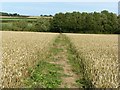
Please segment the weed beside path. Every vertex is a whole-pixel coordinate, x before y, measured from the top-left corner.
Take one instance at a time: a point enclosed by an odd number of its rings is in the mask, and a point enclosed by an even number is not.
[[[80,88],[84,86],[83,83],[77,82],[80,80],[82,80],[82,73],[78,72],[81,70],[78,62],[76,62],[78,57],[76,56],[76,52],[74,52],[74,51],[69,40],[65,35],[61,34],[55,39],[55,40],[48,53],[45,54],[45,57],[42,61],[40,58],[40,62],[36,65],[36,67],[29,70],[30,75],[25,82],[28,87],[51,88]]]
[[[68,55],[69,57],[68,48],[69,46],[68,39],[66,38],[67,37],[61,34],[55,41],[54,45],[53,43],[53,48],[50,50],[54,51],[54,55],[55,53],[54,58],[55,59],[51,59],[49,63],[55,64],[61,66],[63,69],[64,70],[60,72],[63,74],[61,78],[62,80],[60,87],[63,88],[77,88],[78,86],[76,82],[76,81],[78,78],[77,74],[76,74],[72,71],[72,67],[70,63],[69,62]],[[57,54],[56,52],[57,50]]]

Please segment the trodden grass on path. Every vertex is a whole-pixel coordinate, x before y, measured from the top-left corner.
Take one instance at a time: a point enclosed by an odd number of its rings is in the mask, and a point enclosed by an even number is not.
[[[45,88],[77,88],[86,87],[86,82],[79,80],[83,80],[82,69],[81,69],[80,68],[80,64],[76,62],[78,58],[76,55],[76,51],[75,53],[74,51],[69,40],[65,35],[61,34],[55,39],[55,40],[53,44],[48,52],[49,53],[45,53],[45,58],[43,59],[40,58],[39,62],[35,67],[30,69],[29,71],[29,75],[31,75],[25,80],[25,84],[29,87]],[[80,69],[81,71],[80,73]]]
[[[55,41],[55,44],[54,42],[52,49],[51,47],[51,52],[54,51],[54,55],[53,53],[54,56],[53,59],[50,59],[49,62],[50,63],[61,66],[63,69],[63,71],[61,71],[62,75],[61,79],[62,81],[60,86],[58,87],[65,88],[77,88],[78,86],[76,82],[76,81],[78,78],[78,76],[72,71],[72,67],[69,62],[68,57],[68,53],[69,55],[68,50],[69,45],[68,40],[65,35],[61,34],[60,35]]]

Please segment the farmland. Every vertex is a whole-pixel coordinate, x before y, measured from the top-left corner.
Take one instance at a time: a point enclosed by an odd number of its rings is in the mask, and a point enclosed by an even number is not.
[[[30,67],[34,66],[37,61],[41,56],[42,58],[42,54],[47,53],[47,49],[54,39],[58,34],[42,33],[38,33],[20,32],[12,32],[8,31],[10,32],[2,32],[2,56],[3,66],[2,64],[3,70],[3,78],[2,76],[3,81],[2,82],[4,87],[22,87],[21,83],[22,83],[21,77],[26,77],[28,73],[27,74],[27,69]]]
[[[0,21],[4,23],[4,22],[8,23],[6,22],[12,22],[21,20],[34,21],[38,18],[41,18],[39,17],[28,17],[30,18],[26,17],[12,17],[4,16],[0,16]]]
[[[2,77],[2,87],[17,87],[15,88],[24,87],[33,87],[54,88],[80,88],[85,87],[110,88],[114,88],[118,87],[118,35],[110,35],[96,34],[98,35],[92,34],[70,34],[64,33],[66,34],[51,33],[29,32],[21,32],[5,31],[1,31],[2,35],[2,72],[3,70]]]
[[[118,4],[117,1],[111,3],[107,2],[102,3],[94,2],[86,2],[81,2],[22,2],[2,2],[2,7],[0,13],[0,89],[25,89],[23,88],[30,89],[42,89],[40,88],[51,90],[52,88],[56,90],[57,88],[74,89],[78,89],[89,90],[89,88],[93,90],[99,88],[103,90],[115,88],[120,88],[120,76],[119,47],[120,22],[120,16],[117,12],[117,8]]]
[[[2,31],[35,31],[33,32],[38,31],[36,32],[40,31],[45,32],[49,30],[50,26],[49,23],[50,25],[50,19],[51,21],[52,17],[39,17],[41,16],[35,17],[36,16],[32,17],[7,17],[3,16],[0,20],[0,24],[2,28]]]
[[[6,30],[4,31],[10,31],[10,30],[15,28],[15,29],[19,31],[21,29],[16,25],[14,24],[20,22],[19,24],[22,23],[24,23],[26,27],[29,27],[31,28],[30,23],[32,26],[32,23],[36,22],[37,18],[33,18],[19,17],[12,17],[2,16],[2,19],[1,17],[0,22],[2,26],[2,31]],[[26,29],[30,30],[28,28]],[[19,28],[16,28],[17,27]]]
[[[104,87],[102,88],[108,87],[117,88],[118,84],[118,75],[119,71],[118,64],[118,35],[97,35],[93,34],[89,35],[85,34],[67,34],[67,35],[70,39],[76,49],[80,55],[81,60],[84,65],[84,75],[88,78],[86,79],[90,79],[90,80],[94,86],[99,88],[100,87]],[[87,75],[89,76],[86,76]]]
[[[117,16],[117,15],[106,10],[102,10],[104,11],[91,13],[77,12],[71,12],[61,13],[57,13],[53,16],[34,16],[28,16],[24,17],[18,16],[3,16],[1,20],[0,19],[2,26],[2,30],[5,31],[25,31],[42,32],[50,32],[61,33],[59,32],[66,33],[78,33],[95,34],[119,34],[120,32],[120,16]]]

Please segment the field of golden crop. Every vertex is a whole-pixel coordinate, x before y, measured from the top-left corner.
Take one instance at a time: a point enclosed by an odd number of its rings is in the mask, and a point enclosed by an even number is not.
[[[119,81],[118,74],[118,42],[118,35],[104,35],[80,34],[66,34],[70,39],[72,43],[75,47],[77,51],[78,51],[81,58],[82,58],[82,62],[84,63],[85,67],[85,72],[88,77],[92,82],[92,84],[96,87],[100,88],[109,87],[114,88],[118,87],[118,79]]]
[[[48,50],[55,39],[59,34],[53,33],[49,33],[29,32],[19,32],[5,31],[1,31],[0,34],[0,40],[3,42],[0,42],[0,52],[0,62],[0,73],[1,71],[0,75],[0,87],[10,88],[14,87],[16,88],[21,87],[25,87],[23,83],[23,79],[29,76],[28,70],[29,68],[34,66],[39,60],[43,59]],[[119,69],[118,66],[118,35],[114,35],[86,34],[65,34],[70,40],[73,45],[79,54],[80,59],[84,65],[84,74],[92,83],[95,87],[100,88],[114,88],[118,87],[118,79],[119,81],[118,74]]]
[[[1,33],[2,33],[2,63],[1,61],[2,67],[2,71],[1,76],[2,74],[2,80],[1,80],[3,87],[7,87],[5,88],[12,87],[24,87],[24,85],[22,85],[23,80],[21,79],[28,76],[27,69],[27,68],[31,67],[42,57],[41,55],[46,53],[48,52],[46,52],[52,42],[58,34],[45,33],[31,32],[18,32],[4,31],[6,32],[0,32]]]
[[[1,71],[2,73],[2,64],[1,66],[2,62],[2,49],[1,51],[2,47],[2,33],[0,31],[0,87],[2,87],[2,81],[1,83],[2,79],[1,81],[2,75]]]

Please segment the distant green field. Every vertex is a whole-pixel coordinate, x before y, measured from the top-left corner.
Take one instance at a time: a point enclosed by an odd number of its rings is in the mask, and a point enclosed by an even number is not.
[[[3,22],[10,22],[23,20],[30,21],[36,21],[38,19],[34,18],[1,18],[0,21]]]
[[[15,29],[18,30],[19,28],[20,27],[16,26],[18,22],[22,22],[20,23],[25,22],[27,22],[23,24],[25,24],[27,29],[30,29],[33,25],[34,21],[35,23],[37,19],[32,19],[34,18],[30,19],[32,18],[2,18],[1,20],[0,18],[0,23],[2,26],[2,31],[7,31]],[[16,24],[15,25],[15,23],[16,23]],[[27,24],[26,25],[26,23],[27,23]]]
[[[46,27],[48,30],[50,22],[48,21],[52,18],[45,17],[41,18],[43,17],[39,18],[41,17],[28,17],[30,18],[26,17],[4,17],[0,18],[0,23],[2,27],[2,31],[33,31],[37,30],[35,31],[39,30],[43,31],[41,30],[46,30]],[[47,26],[45,27],[42,25],[39,24],[42,23],[45,25]]]
[[[7,17],[3,16],[1,17],[0,18],[0,22],[4,22],[2,23],[6,22],[4,23],[9,22],[7,23],[11,22],[23,20],[30,22],[36,21],[39,17],[40,19],[40,16],[32,17],[9,17],[5,16]],[[42,17],[45,18],[53,18],[51,17]]]

